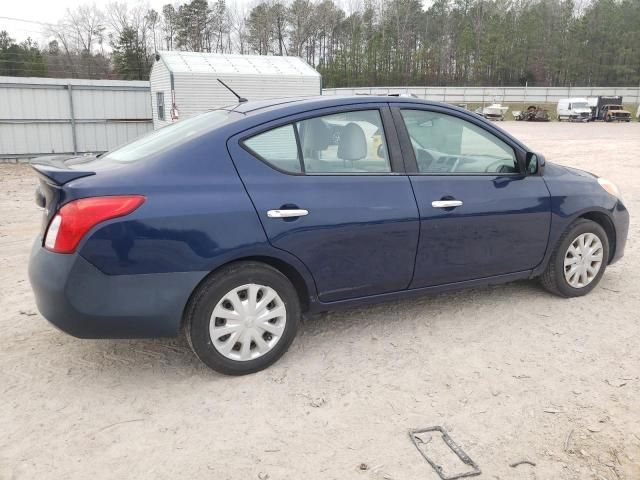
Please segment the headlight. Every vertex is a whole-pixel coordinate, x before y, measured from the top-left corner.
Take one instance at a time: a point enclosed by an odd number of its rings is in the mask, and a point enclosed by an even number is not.
[[[618,198],[618,199],[622,199],[620,190],[619,189],[614,183],[609,180],[600,177],[597,180],[601,187],[605,190],[610,194]]]

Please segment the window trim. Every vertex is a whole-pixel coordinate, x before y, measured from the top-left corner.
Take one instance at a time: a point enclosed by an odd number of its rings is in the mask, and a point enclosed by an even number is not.
[[[385,103],[374,102],[368,103],[349,104],[338,106],[310,110],[260,124],[239,134],[237,141],[240,147],[272,169],[281,173],[294,176],[373,176],[406,175],[405,167],[398,139],[398,135],[389,105]],[[335,114],[372,110],[377,110],[380,116],[387,149],[390,171],[386,172],[306,172],[298,133],[296,124],[302,121]],[[299,159],[301,163],[302,172],[291,172],[278,167],[270,162],[246,145],[246,140],[268,131],[285,126],[290,124],[293,126],[296,137]]]
[[[304,162],[304,158],[301,144],[300,135],[298,129],[298,122],[294,122],[291,124],[293,128],[296,144],[298,160],[300,165],[300,171],[303,176],[306,172],[306,167]]]
[[[525,176],[524,164],[526,152],[509,138],[496,129],[487,127],[484,120],[476,118],[471,114],[439,106],[409,103],[391,104],[391,111],[397,131],[407,174],[413,176],[417,175],[424,176],[469,176],[500,177],[504,176],[513,177]],[[419,170],[413,146],[401,112],[403,110],[423,111],[448,115],[470,123],[474,125],[497,138],[513,149],[516,162],[519,172],[508,173],[488,172],[445,172],[439,173],[423,172]]]

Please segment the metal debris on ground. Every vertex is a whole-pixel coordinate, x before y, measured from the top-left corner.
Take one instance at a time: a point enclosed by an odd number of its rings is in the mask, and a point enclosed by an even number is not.
[[[520,465],[527,464],[535,467],[536,465],[536,463],[528,460],[522,460],[510,464],[510,467],[514,468]]]
[[[481,471],[476,463],[464,452],[460,446],[456,444],[442,426],[434,426],[428,428],[410,431],[409,435],[415,447],[436,472],[442,480],[453,480],[480,475]],[[445,474],[443,467],[430,458],[419,445],[425,445],[431,441],[430,435],[425,441],[423,434],[430,432],[439,432],[443,441],[465,465],[469,466],[471,470],[465,472],[452,475]]]

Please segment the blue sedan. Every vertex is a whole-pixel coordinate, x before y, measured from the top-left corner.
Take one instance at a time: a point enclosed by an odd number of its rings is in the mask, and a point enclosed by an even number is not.
[[[35,201],[44,209],[41,234],[34,244],[28,271],[40,313],[61,330],[80,338],[120,338],[176,336],[183,331],[195,354],[213,370],[234,375],[256,372],[272,364],[287,350],[296,335],[302,314],[423,294],[535,278],[550,292],[567,298],[585,295],[598,284],[607,266],[623,256],[630,218],[615,184],[586,172],[552,164],[498,127],[475,114],[452,106],[409,98],[359,96],[246,102],[193,117],[152,133],[121,148],[98,157],[42,157],[31,162],[40,179]]]

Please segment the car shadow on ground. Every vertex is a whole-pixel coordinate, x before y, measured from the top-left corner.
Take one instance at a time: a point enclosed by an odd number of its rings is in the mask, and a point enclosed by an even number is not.
[[[539,297],[554,298],[544,291],[536,282],[520,281],[504,285],[465,290],[456,292],[419,296],[362,307],[334,311],[306,316],[291,350],[270,369],[277,369],[279,364],[290,367],[300,361],[306,350],[331,350],[338,343],[358,342],[362,337],[362,328],[366,327],[370,335],[385,335],[392,319],[394,329],[404,328],[409,331],[415,326],[415,322],[433,322],[434,326],[442,326],[451,316],[464,317],[466,321],[474,323],[474,313],[479,305],[488,308],[513,308],[513,301],[528,303]],[[190,376],[196,376],[213,380],[229,378],[210,370],[202,364],[192,352],[183,335],[175,338],[117,340],[82,340],[69,337],[56,348],[67,350],[56,362],[68,362],[68,376],[81,369],[83,376],[91,375],[91,371],[101,375],[109,374],[118,375],[129,374],[155,376],[160,375],[169,382],[173,376],[178,380]]]

